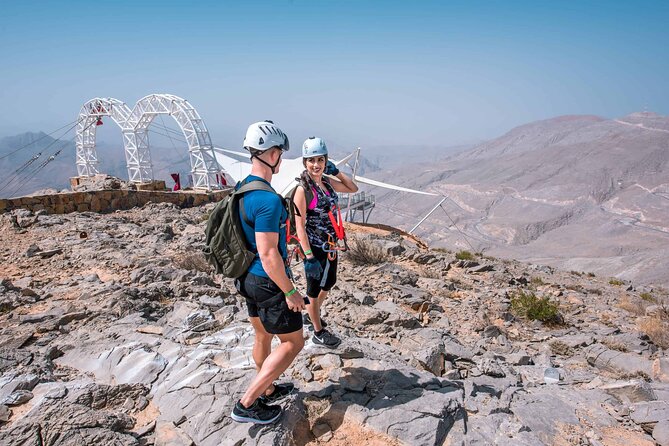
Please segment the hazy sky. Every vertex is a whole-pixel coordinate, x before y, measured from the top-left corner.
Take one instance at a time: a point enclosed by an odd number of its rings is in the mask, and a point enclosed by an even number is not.
[[[36,2],[27,0],[4,2],[0,14],[0,135],[54,129],[75,119],[82,103],[95,96],[119,98],[132,107],[139,98],[151,93],[171,93],[188,99],[203,117],[216,144],[238,148],[248,123],[272,118],[288,133],[295,148],[308,135],[322,135],[330,144],[343,149],[361,146],[428,144],[447,146],[495,137],[519,124],[564,114],[592,114],[614,117],[646,109],[669,115],[669,2],[665,1],[405,1],[275,1],[213,2],[65,1]]]

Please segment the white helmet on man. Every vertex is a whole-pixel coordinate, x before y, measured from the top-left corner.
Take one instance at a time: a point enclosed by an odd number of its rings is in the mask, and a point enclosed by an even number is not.
[[[310,158],[318,156],[328,156],[328,151],[327,147],[325,143],[322,138],[312,136],[307,139],[304,143],[302,149],[302,158]]]
[[[248,128],[244,139],[244,143],[243,147],[250,152],[262,152],[277,146],[283,151],[289,151],[289,141],[287,135],[270,120],[252,123]]]

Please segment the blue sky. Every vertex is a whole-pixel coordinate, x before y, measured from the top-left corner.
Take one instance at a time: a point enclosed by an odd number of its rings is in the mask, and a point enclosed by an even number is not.
[[[669,115],[669,2],[663,1],[496,1],[293,1],[263,2],[142,2],[130,1],[4,2],[0,19],[0,136],[27,131],[49,131],[75,119],[81,104],[96,96],[119,98],[131,105],[149,93],[171,93],[186,98],[200,111],[216,144],[238,148],[248,123],[262,119],[273,119],[288,133],[295,145],[313,133],[343,150],[358,146],[411,145],[448,146],[496,137],[519,124],[564,114],[595,114],[613,118],[645,109]]]

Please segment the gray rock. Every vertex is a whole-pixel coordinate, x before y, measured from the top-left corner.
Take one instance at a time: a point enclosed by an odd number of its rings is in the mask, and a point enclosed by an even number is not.
[[[388,317],[389,313],[386,312],[373,307],[363,306],[354,309],[351,313],[351,319],[354,326],[359,326],[374,325],[383,323]]]
[[[669,446],[669,421],[665,420],[657,423],[653,429],[652,434],[653,438],[659,446]]]
[[[470,272],[474,273],[478,273],[494,271],[495,270],[494,265],[490,264],[486,264],[470,268]]]
[[[504,355],[505,360],[510,364],[519,366],[532,365],[533,361],[531,357],[526,353],[524,352],[518,352],[510,354]]]
[[[520,392],[516,393],[511,404],[510,408],[520,422],[526,426],[546,444],[553,444],[559,429],[565,425],[581,426],[585,423],[590,426],[610,427],[616,424],[615,420],[601,407],[608,396],[601,391],[577,391],[557,386],[541,386],[543,387],[530,389],[526,392]]]
[[[326,369],[337,368],[342,366],[342,360],[338,355],[334,354],[327,354],[318,358],[317,362],[321,368]]]
[[[632,375],[641,373],[651,377],[652,373],[652,362],[638,355],[611,350],[601,344],[594,344],[584,350],[589,364],[601,370],[621,374]]]
[[[48,399],[61,399],[67,396],[69,390],[65,387],[57,387],[53,389],[46,393],[44,397]]]
[[[353,299],[360,305],[374,305],[376,301],[375,300],[372,296],[367,293],[360,291],[355,291],[357,292],[353,292]]]
[[[654,360],[652,366],[652,378],[663,383],[669,383],[669,357],[664,356]]]
[[[21,405],[29,401],[33,398],[33,393],[29,391],[25,390],[16,390],[2,400],[0,404],[8,406],[16,406]]]
[[[33,257],[35,256],[42,251],[40,247],[34,244],[33,244],[29,246],[29,248],[25,251],[24,255],[27,257]]]
[[[216,296],[203,295],[199,297],[199,302],[203,305],[215,310],[221,307],[225,304],[224,300],[220,297]]]
[[[155,431],[156,435],[155,446],[192,446],[194,443],[192,439],[182,430],[171,422],[160,422],[156,423]]]
[[[669,420],[669,403],[665,401],[652,401],[646,402],[636,403],[631,406],[630,418],[637,424],[647,424],[660,422]]]
[[[431,391],[418,388],[403,389],[387,389],[367,404],[366,409],[358,413],[366,418],[365,423],[373,429],[377,431],[386,433],[406,444],[421,446],[443,444],[449,430],[457,418],[462,416],[461,410],[462,391],[458,389],[446,388],[436,391]],[[358,418],[354,412],[353,417]]]
[[[401,303],[410,307],[414,310],[419,311],[417,310],[425,311],[429,307],[430,295],[425,291],[415,287],[402,285],[394,285],[393,288],[400,292],[398,299]]]
[[[391,314],[396,313],[399,309],[399,308],[395,303],[388,301],[377,301],[373,306],[373,308],[386,313]]]
[[[10,408],[4,404],[0,404],[0,423],[3,423],[8,421],[11,416],[12,412]]]
[[[437,376],[441,376],[444,370],[444,355],[443,344],[439,343],[427,347],[417,352],[413,353],[413,358],[417,360],[421,367]]]
[[[378,245],[383,251],[389,255],[396,256],[401,255],[406,249],[399,243],[394,241],[378,239],[374,241],[374,244]]]
[[[202,310],[189,314],[184,321],[183,326],[185,331],[203,332],[211,329],[215,328],[217,323],[211,312],[208,310]]]
[[[32,391],[39,382],[39,377],[34,374],[25,374],[17,376],[6,375],[0,378],[0,401],[16,391],[23,390]]]
[[[570,348],[575,349],[591,345],[596,341],[592,335],[584,334],[574,334],[572,335],[567,335],[555,338],[555,340],[563,343]]]
[[[488,357],[484,357],[477,361],[477,367],[483,374],[494,377],[499,377],[501,378],[507,376],[503,369],[500,363],[496,358]]]
[[[312,432],[316,438],[317,438],[321,441],[325,441],[325,442],[329,441],[332,437],[332,428],[328,424],[324,423],[320,423],[313,426]]]
[[[339,383],[342,387],[344,389],[356,392],[361,392],[365,389],[366,383],[364,379],[358,376],[354,375],[347,375],[343,376],[339,379]]]
[[[649,401],[653,401],[657,399],[651,387],[647,382],[640,380],[631,380],[629,381],[615,382],[601,386],[600,388],[617,399],[622,403],[627,404]]]
[[[502,333],[498,326],[493,325],[489,325],[484,328],[483,333],[483,337],[486,338],[494,338],[498,336]]]
[[[517,371],[520,376],[522,382],[527,386],[534,386],[539,385],[544,383],[544,372],[546,368],[542,366],[532,365],[526,365],[524,366],[515,367]]]
[[[455,337],[448,336],[443,339],[443,344],[445,359],[452,361],[461,360],[472,361],[474,354],[469,348],[462,345]]]

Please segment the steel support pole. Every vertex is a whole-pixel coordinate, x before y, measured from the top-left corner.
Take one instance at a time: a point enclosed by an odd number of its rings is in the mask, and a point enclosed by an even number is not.
[[[447,198],[448,197],[444,197],[430,212],[413,227],[408,233],[412,235],[413,231],[417,229],[419,225],[423,223],[437,208],[441,206],[441,205]]]
[[[359,160],[360,148],[359,146],[356,150],[356,154],[355,161],[353,169],[353,177],[352,179],[355,183],[355,178],[357,174],[358,164],[359,166]],[[349,193],[345,220],[351,222],[350,214],[349,216],[352,197],[352,193]]]

